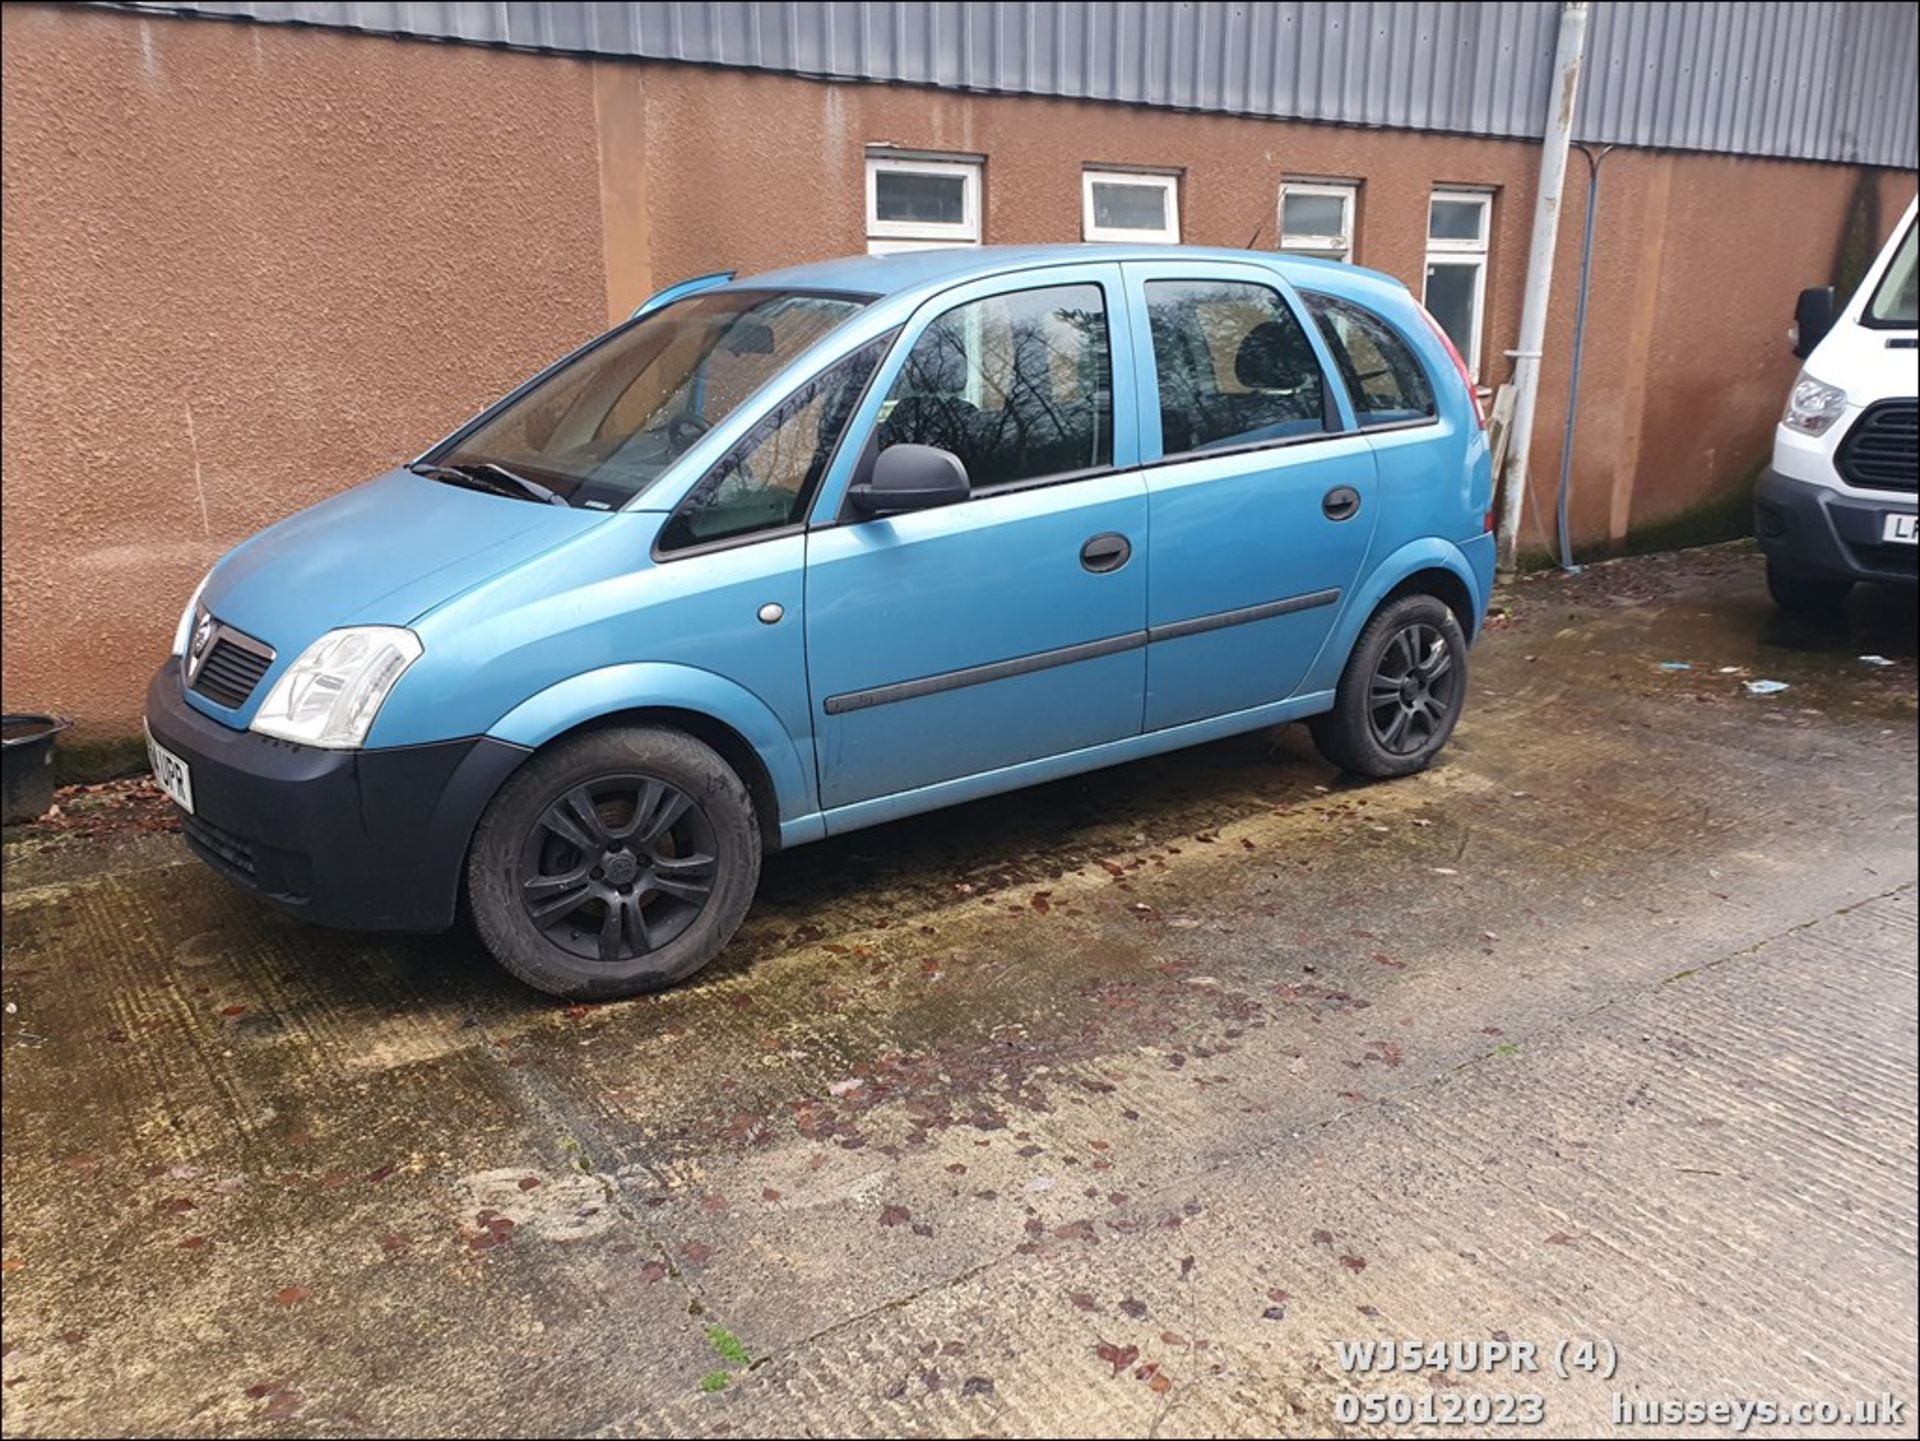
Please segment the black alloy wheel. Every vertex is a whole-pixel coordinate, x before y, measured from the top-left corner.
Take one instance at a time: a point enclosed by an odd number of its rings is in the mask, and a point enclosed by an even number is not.
[[[674,940],[691,925],[711,899],[718,864],[712,823],[690,797],[662,780],[638,774],[620,774],[571,787],[545,808],[528,828],[519,859],[520,899],[532,924],[558,948],[585,959],[609,963],[632,961]]]
[[[1453,712],[1458,674],[1450,641],[1436,625],[1414,622],[1395,632],[1387,643],[1374,670],[1368,693],[1368,719],[1374,738],[1388,753],[1402,757],[1419,754],[1448,723]]]
[[[483,943],[504,968],[536,989],[571,999],[615,999],[675,985],[719,956],[746,914],[758,882],[763,838],[752,795],[735,770],[711,747],[688,734],[664,728],[607,726],[558,739],[536,753],[502,785],[477,826],[468,858],[466,885],[471,917]]]
[[[1445,746],[1464,708],[1468,677],[1467,639],[1459,619],[1445,602],[1430,593],[1408,593],[1385,602],[1369,619],[1350,651],[1329,710],[1308,721],[1317,748],[1325,758],[1343,770],[1363,777],[1388,778],[1410,775],[1427,767]]]

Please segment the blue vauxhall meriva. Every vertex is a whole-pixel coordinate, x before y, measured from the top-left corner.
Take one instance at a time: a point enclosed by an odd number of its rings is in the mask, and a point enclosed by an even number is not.
[[[673,984],[712,960],[744,918],[765,851],[1299,717],[1334,764],[1369,777],[1425,768],[1455,727],[1493,574],[1489,449],[1473,388],[1452,346],[1399,282],[1355,267],[1232,250],[1109,246],[931,250],[678,284],[406,465],[271,527],[222,558],[190,601],[146,702],[153,766],[199,856],[227,877],[316,922],[397,929],[447,928],[465,897],[484,943],[515,976],[554,995],[603,999]]]

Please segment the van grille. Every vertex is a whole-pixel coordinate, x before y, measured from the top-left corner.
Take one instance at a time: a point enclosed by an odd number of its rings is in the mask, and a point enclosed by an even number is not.
[[[260,643],[222,626],[216,628],[207,653],[193,673],[190,688],[225,708],[237,710],[244,706],[274,659],[274,651]]]
[[[1915,492],[1920,461],[1920,424],[1914,399],[1881,401],[1865,409],[1842,443],[1835,462],[1846,483],[1861,488]]]

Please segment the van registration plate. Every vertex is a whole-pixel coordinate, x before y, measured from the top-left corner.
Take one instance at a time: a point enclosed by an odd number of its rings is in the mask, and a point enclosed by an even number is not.
[[[1917,518],[1915,514],[1889,514],[1884,517],[1883,543],[1913,545],[1920,544],[1916,537],[1916,522]]]

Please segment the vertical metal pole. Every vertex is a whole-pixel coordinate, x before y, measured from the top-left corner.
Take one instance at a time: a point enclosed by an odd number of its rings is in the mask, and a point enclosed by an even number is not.
[[[1582,361],[1584,334],[1586,326],[1601,163],[1615,147],[1609,144],[1597,152],[1575,141],[1573,148],[1580,150],[1588,165],[1589,181],[1577,304],[1572,346],[1571,371],[1559,482],[1557,510],[1557,531],[1561,568],[1571,574],[1578,571],[1572,560],[1569,516],[1572,462]]]
[[[1589,12],[1587,0],[1564,0],[1561,10],[1554,74],[1540,164],[1540,176],[1529,255],[1518,348],[1508,353],[1515,361],[1513,380],[1515,403],[1498,534],[1498,558],[1503,571],[1514,567],[1521,506],[1529,481],[1529,454],[1536,407],[1556,239]]]

